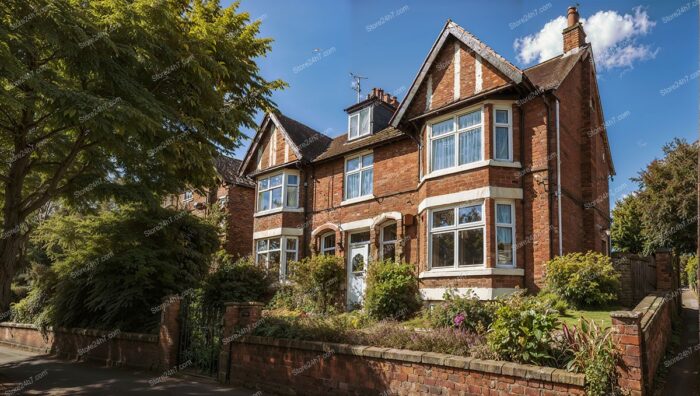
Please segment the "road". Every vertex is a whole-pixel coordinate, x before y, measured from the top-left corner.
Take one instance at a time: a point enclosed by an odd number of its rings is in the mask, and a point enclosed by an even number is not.
[[[260,396],[264,393],[240,388],[223,387],[213,383],[198,382],[184,378],[164,378],[164,381],[151,386],[149,381],[154,382],[162,373],[146,371],[136,371],[132,369],[102,367],[94,364],[56,359],[49,356],[0,346],[0,394],[5,395],[132,395],[204,395]]]

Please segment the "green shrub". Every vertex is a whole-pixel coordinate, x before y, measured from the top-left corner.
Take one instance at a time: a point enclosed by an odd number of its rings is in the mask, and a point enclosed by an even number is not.
[[[569,357],[566,367],[569,371],[584,373],[586,378],[586,391],[589,396],[596,396],[617,395],[621,393],[617,383],[617,366],[621,358],[613,342],[611,328],[602,329],[593,320],[580,319],[578,327],[574,326],[570,328],[564,323],[561,342],[563,350]]]
[[[456,327],[466,331],[481,334],[487,330],[493,321],[497,306],[494,302],[482,301],[472,292],[464,296],[460,296],[450,290],[443,296],[446,301],[435,306],[429,314],[430,325],[435,328]]]
[[[564,315],[570,307],[566,300],[559,296],[553,293],[544,291],[539,293],[536,298],[545,306],[557,311],[560,315]]]
[[[345,284],[345,266],[341,257],[326,255],[315,255],[289,265],[289,278],[292,282],[292,302],[298,308],[324,313],[343,309],[344,303],[344,295],[341,286]]]
[[[697,280],[698,260],[698,256],[691,256],[686,263],[685,268],[686,275],[688,284],[691,289],[697,290]]]
[[[396,263],[390,260],[372,262],[369,267],[367,278],[367,286],[365,298],[365,309],[370,317],[378,320],[390,318],[397,320],[403,320],[410,317],[418,311],[422,304],[419,291],[417,278],[414,273],[412,265],[407,263]]]
[[[271,283],[277,278],[277,273],[271,273],[256,265],[248,258],[242,258],[235,262],[231,256],[224,252],[217,252],[217,269],[207,275],[203,283],[203,302],[208,306],[222,308],[225,302],[247,302],[252,301],[263,302],[269,299]]]
[[[542,365],[552,361],[551,350],[552,335],[558,324],[557,316],[554,310],[549,309],[533,297],[524,297],[518,293],[501,301],[500,305],[496,312],[495,319],[487,336],[488,344],[493,352],[499,355],[500,359],[516,362]]]
[[[619,275],[615,270],[609,257],[595,252],[589,252],[585,254],[576,253],[555,257],[546,264],[546,276],[545,281],[547,290],[563,298],[569,303],[576,307],[599,306],[608,304],[616,300],[619,287]]]

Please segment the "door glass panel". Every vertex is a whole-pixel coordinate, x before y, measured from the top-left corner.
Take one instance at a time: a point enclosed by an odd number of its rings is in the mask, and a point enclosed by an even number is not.
[[[352,263],[352,272],[360,272],[364,271],[365,264],[365,260],[364,256],[360,253],[358,253],[353,256]]]

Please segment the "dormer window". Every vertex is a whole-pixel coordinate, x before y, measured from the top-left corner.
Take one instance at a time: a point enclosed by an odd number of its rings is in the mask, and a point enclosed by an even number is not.
[[[366,107],[356,112],[351,114],[350,114],[349,118],[348,137],[349,140],[355,139],[364,136],[369,135],[371,132],[370,124],[371,112],[369,107]]]

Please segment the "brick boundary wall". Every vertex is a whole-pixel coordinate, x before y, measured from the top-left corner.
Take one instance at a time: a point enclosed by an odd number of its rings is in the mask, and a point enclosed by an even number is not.
[[[632,311],[617,311],[611,313],[613,332],[613,341],[622,355],[623,365],[618,368],[620,386],[629,391],[630,395],[647,395],[652,394],[655,374],[662,362],[672,335],[672,318],[674,314],[674,308],[678,303],[680,297],[679,293],[661,291],[653,293],[644,298]]]
[[[125,366],[152,370],[169,369],[176,365],[177,349],[179,338],[179,324],[180,296],[167,296],[158,308],[161,316],[159,330],[159,334],[147,334],[105,330],[85,329],[48,328],[44,331],[32,324],[0,322],[0,345],[54,355],[61,358],[92,361],[111,366]]]

